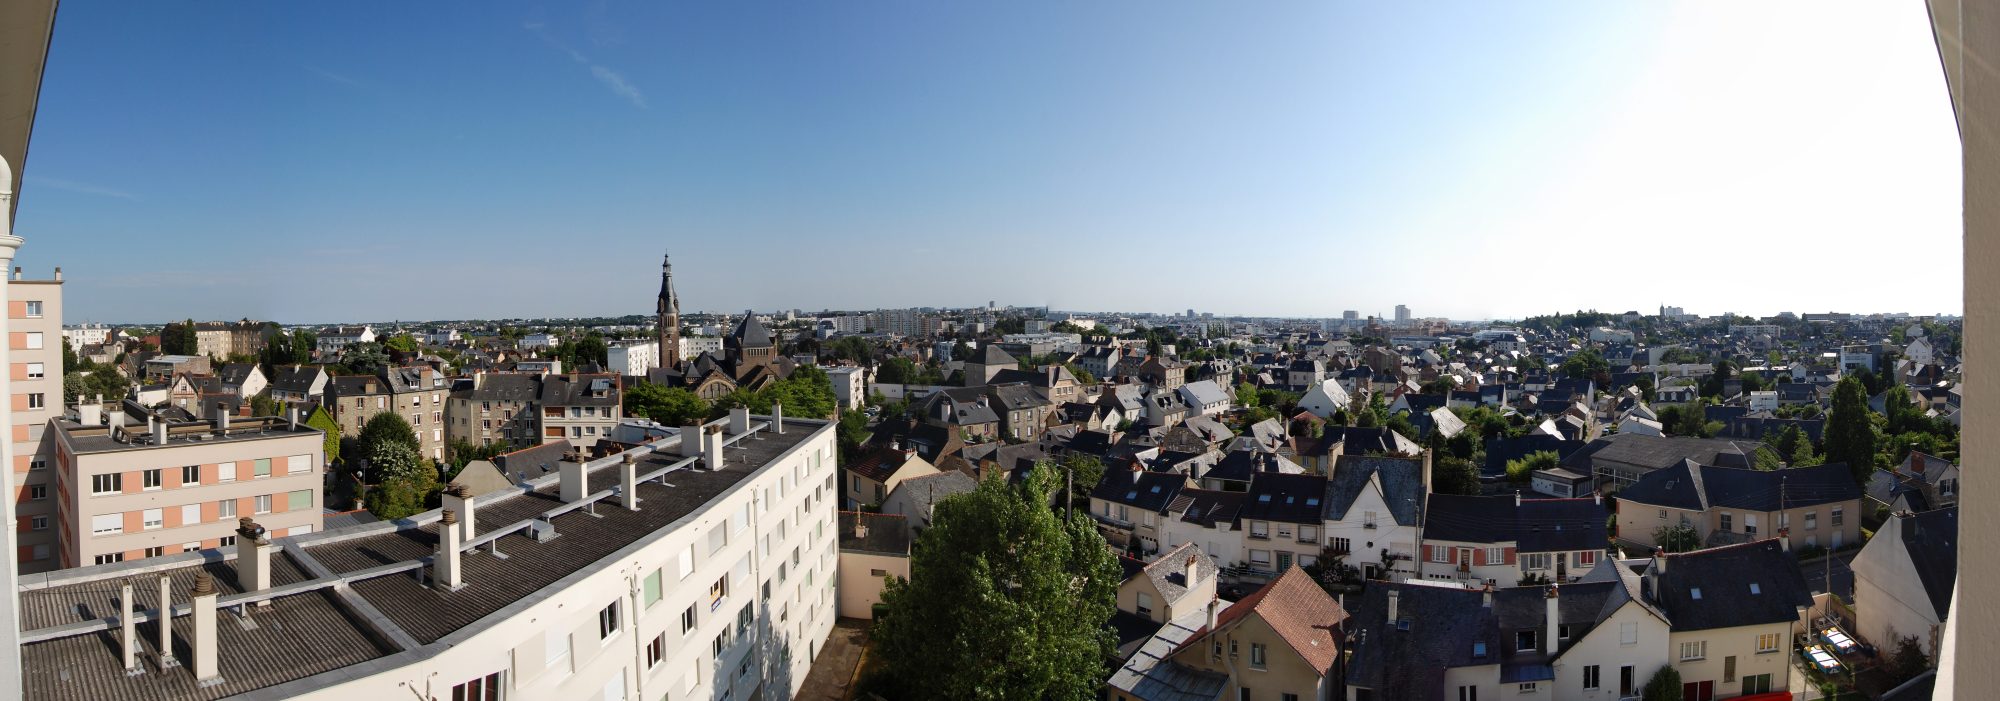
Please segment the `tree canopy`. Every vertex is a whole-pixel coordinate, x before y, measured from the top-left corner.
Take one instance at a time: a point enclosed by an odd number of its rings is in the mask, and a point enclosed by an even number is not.
[[[1874,468],[1877,440],[1876,429],[1870,417],[1869,397],[1861,381],[1853,376],[1843,377],[1835,388],[1830,415],[1823,430],[1825,461],[1831,463],[1846,463],[1858,483],[1866,483]]]
[[[1120,580],[1118,562],[1088,516],[1079,513],[1067,521],[1048,507],[1050,495],[1060,486],[1061,474],[1052,464],[1039,463],[1019,486],[1010,486],[999,471],[982,480],[974,492],[947,497],[935,506],[931,527],[922,534],[910,558],[911,578],[891,577],[881,595],[887,610],[869,633],[884,664],[879,682],[891,699],[1094,699],[1116,645],[1108,626]]]
[[[710,403],[686,388],[667,386],[650,382],[642,382],[624,391],[623,401],[626,412],[632,416],[650,418],[661,425],[673,427],[685,426],[705,419],[710,414]]]
[[[1516,460],[1510,460],[1506,462],[1505,471],[1507,482],[1521,484],[1530,482],[1534,471],[1553,468],[1557,466],[1559,458],[1555,451],[1538,451]]]

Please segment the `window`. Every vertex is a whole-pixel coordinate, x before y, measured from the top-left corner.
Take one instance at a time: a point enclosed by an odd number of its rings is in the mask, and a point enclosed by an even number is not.
[[[227,547],[236,545],[237,541],[237,536],[233,535],[228,535],[220,538],[218,547]]]
[[[1624,646],[1637,645],[1637,624],[1634,622],[1625,622],[1620,624],[1620,645]]]
[[[1570,626],[1565,624],[1558,626],[1558,640],[1570,640]]]
[[[51,559],[52,555],[51,549],[49,545],[44,544],[33,546],[32,555],[34,560],[38,561]]]
[[[711,650],[713,658],[720,659],[731,644],[731,635],[732,629],[725,627],[712,641]]]
[[[1805,516],[1805,530],[1814,530],[1817,526],[1816,511],[1808,511]]]
[[[1725,511],[1720,513],[1720,521],[1719,530],[1726,532],[1733,532],[1733,515],[1729,512]]]
[[[642,608],[648,608],[659,601],[663,595],[662,588],[663,570],[656,569],[645,577],[642,584]]]
[[[1377,512],[1369,511],[1364,512],[1363,527],[1366,529],[1373,529],[1377,527]]]
[[[238,471],[234,463],[216,465],[218,468],[218,482],[232,482],[237,480],[238,476]]]
[[[1250,665],[1252,669],[1266,669],[1266,645],[1259,643],[1252,643],[1250,646]]]
[[[1450,549],[1442,546],[1430,546],[1432,553],[1431,561],[1438,563],[1450,563]]]
[[[260,495],[255,497],[254,508],[254,514],[266,514],[271,512],[272,500],[270,495]]]
[[[254,461],[254,478],[260,479],[271,477],[271,460],[267,458],[264,459],[258,459]]]
[[[1658,511],[1658,520],[1666,520],[1668,517],[1668,512],[1664,509]]]
[[[288,493],[288,511],[308,509],[312,507],[312,502],[313,490],[297,490]]]
[[[1343,553],[1351,553],[1351,540],[1347,538],[1332,538],[1334,552]]]
[[[99,565],[109,564],[123,561],[124,557],[122,552],[120,553],[115,553],[98,555],[94,557],[94,564]]]
[[[45,408],[45,395],[41,393],[30,393],[26,395],[27,399],[28,408],[33,409]]]
[[[1766,653],[1777,652],[1782,639],[1782,634],[1760,634],[1757,638],[1757,653]]]
[[[681,631],[684,636],[696,627],[696,605],[690,605],[681,615]]]
[[[31,529],[37,531],[50,529],[48,516],[35,516],[31,518]]]
[[[162,470],[158,469],[141,471],[142,481],[142,488],[146,490],[152,490],[162,488]]]
[[[1150,594],[1143,592],[1137,592],[1136,612],[1141,615],[1150,617],[1152,612],[1151,607],[1152,602]]]
[[[545,667],[553,666],[567,658],[570,652],[570,637],[566,632],[552,628],[545,632]]]
[[[1731,655],[1724,658],[1724,662],[1723,683],[1732,683],[1736,681],[1736,656]]]
[[[619,604],[618,600],[600,610],[599,617],[600,639],[607,639],[620,631]]]
[[[452,693],[452,701],[499,701],[501,697],[501,673],[497,672],[485,677],[454,686]]]
[[[661,633],[648,643],[646,650],[646,660],[647,668],[650,669],[657,667],[663,659],[664,655],[665,634]]]
[[[218,502],[218,519],[225,519],[237,517],[237,509],[238,501],[231,499]]]
[[[1772,693],[1772,675],[1768,673],[1757,675],[1743,676],[1741,694],[1747,695]]]
[[[147,509],[142,511],[142,527],[147,530],[157,529],[163,527],[163,509]]]
[[[48,499],[48,489],[46,484],[35,484],[28,487],[29,501],[38,501]]]
[[[1542,570],[1551,568],[1551,553],[1534,553],[1522,555],[1521,560],[1523,569],[1534,570]]]
[[[200,469],[198,465],[189,465],[181,468],[181,482],[184,487],[197,485],[201,483],[200,473]]]
[[[1706,641],[1696,641],[1694,642],[1683,642],[1680,646],[1680,659],[1684,661],[1691,660],[1704,659],[1706,651]]]
[[[43,316],[42,305],[42,301],[24,301],[25,313],[26,318],[39,318]]]
[[[29,379],[41,379],[45,377],[45,367],[43,363],[27,363],[26,374]]]
[[[190,504],[180,507],[181,515],[180,524],[187,525],[197,524],[202,522],[200,504]]]
[[[711,611],[718,607],[728,594],[727,589],[727,583],[728,579],[726,575],[717,579],[711,586],[709,593]]]
[[[122,474],[119,473],[92,475],[92,494],[108,494],[122,492]]]
[[[1744,534],[1755,535],[1757,532],[1757,521],[1756,514],[1745,514]]]
[[[1840,505],[1832,505],[1830,514],[1831,520],[1831,525],[1836,526],[1843,526],[1844,506]]]
[[[143,549],[142,556],[147,558],[164,556],[165,550],[164,546],[157,546]]]
[[[678,579],[684,579],[692,573],[694,569],[694,546],[690,545],[678,555]]]
[[[1601,680],[1599,665],[1589,665],[1582,668],[1582,688],[1587,691],[1593,691],[1599,689]]]
[[[1484,641],[1475,641],[1472,646],[1472,656],[1477,659],[1482,659],[1486,657],[1487,653],[1487,643]]]
[[[1536,649],[1537,631],[1531,629],[1527,630],[1517,630],[1516,637],[1517,647],[1517,651],[1528,651]]]
[[[36,456],[31,459],[30,465],[32,470],[43,470],[47,469],[47,459],[41,456]]]
[[[93,515],[92,520],[93,535],[105,535],[122,533],[124,521],[123,513]]]
[[[747,604],[739,610],[736,622],[736,628],[740,634],[746,634],[754,621],[754,604]]]
[[[26,348],[30,350],[41,349],[44,347],[43,342],[43,332],[29,332],[25,334]]]
[[[1477,686],[1460,686],[1458,689],[1458,701],[1477,701]]]

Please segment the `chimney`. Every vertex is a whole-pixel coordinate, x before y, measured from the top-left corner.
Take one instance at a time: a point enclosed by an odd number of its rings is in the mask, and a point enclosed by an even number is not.
[[[1788,528],[1781,528],[1778,532],[1780,548],[1785,552],[1790,552],[1788,530]]]
[[[1517,487],[1513,493],[1514,499],[1514,506],[1519,507],[1521,504],[1522,499],[1521,492]]]
[[[680,439],[680,453],[683,458],[698,457],[702,454],[705,441],[702,424],[697,423],[681,426],[679,433]]]
[[[460,552],[461,534],[455,510],[443,508],[439,531],[439,552],[433,564],[433,572],[434,586],[443,591],[455,591],[462,588],[460,565]]]
[[[59,282],[63,280],[62,268],[56,267],[54,273],[54,280]]]
[[[868,534],[868,525],[866,519],[862,516],[857,514],[854,527],[854,536],[857,538],[866,538]]]
[[[474,496],[466,485],[455,482],[448,485],[441,495],[442,508],[450,510],[459,515],[459,536],[460,542],[468,541],[476,535],[475,511]]]
[[[636,458],[634,454],[628,451],[622,455],[620,463],[620,493],[622,506],[628,510],[633,511],[638,510],[638,499],[636,493]]]
[[[13,274],[13,280],[22,280],[22,267],[15,267]]]
[[[587,479],[584,458],[572,451],[565,454],[559,465],[560,498],[565,503],[572,503],[582,500],[587,494]]]
[[[711,425],[705,427],[703,440],[705,456],[704,458],[710,471],[720,471],[725,465],[723,445],[724,439],[721,426]]]
[[[158,617],[159,645],[159,664],[162,669],[178,666],[179,662],[173,655],[172,636],[172,579],[163,575],[159,580]]]
[[[772,406],[771,421],[775,433],[780,435],[784,434],[783,415],[782,406],[780,402],[774,401]]]
[[[1546,614],[1544,638],[1545,639],[1544,650],[1545,654],[1551,658],[1559,652],[1559,585],[1551,584],[1547,589],[1545,597]]]
[[[1206,606],[1206,628],[1213,634],[1218,625],[1218,620],[1219,604],[1217,600],[1211,597]]]
[[[730,410],[729,415],[729,435],[739,435],[749,432],[749,413],[747,408],[738,407]]]
[[[237,531],[237,566],[239,585],[246,594],[261,591],[270,588],[270,554],[272,547],[270,541],[265,538],[266,530],[248,517],[239,518],[239,527]],[[269,600],[258,602],[260,606],[269,606]]]
[[[138,666],[137,654],[140,644],[136,628],[134,597],[135,590],[130,580],[126,580],[121,587],[120,600],[121,612],[120,616],[121,630],[122,663],[127,675],[135,675],[141,672]]]
[[[1482,598],[1482,608],[1491,609],[1493,600],[1493,589],[1491,583],[1484,586]]]
[[[94,402],[80,398],[77,408],[78,418],[78,423],[85,427],[91,427],[99,425],[102,421],[101,411],[102,409],[101,402]]]
[[[215,406],[215,415],[214,422],[215,430],[220,434],[225,434],[229,428],[229,410],[226,402],[217,402]]]
[[[364,394],[374,394],[377,390],[377,384],[374,378],[369,378],[364,385]]]
[[[1594,503],[1601,506],[1602,504],[1602,494],[1594,492],[1593,497]]]
[[[107,427],[107,435],[116,440],[125,430],[125,416],[122,403],[114,403],[105,410],[105,423]]]
[[[1393,588],[1387,592],[1387,622],[1393,626],[1398,620],[1398,608],[1399,592]]]
[[[216,614],[217,592],[213,585],[212,576],[204,570],[197,570],[193,587],[190,592],[193,623],[192,663],[196,679],[201,682],[220,678],[217,666],[217,618]]]
[[[149,424],[153,437],[153,441],[154,445],[163,445],[167,442],[168,432],[168,425],[166,421],[162,420],[156,423],[152,422],[152,418],[149,414]]]
[[[297,431],[299,423],[298,411],[298,407],[294,404],[287,402],[287,418],[290,430]]]

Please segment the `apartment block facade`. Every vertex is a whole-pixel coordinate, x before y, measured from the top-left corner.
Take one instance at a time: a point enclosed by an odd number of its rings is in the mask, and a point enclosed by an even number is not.
[[[448,390],[443,377],[427,366],[382,369],[375,376],[335,377],[328,385],[326,403],[344,436],[357,436],[375,414],[387,412],[399,414],[409,423],[419,440],[419,454],[432,460],[442,461],[447,443],[445,432],[444,400]]]
[[[58,517],[56,476],[50,468],[54,447],[44,432],[49,420],[62,410],[63,388],[62,281],[59,268],[53,280],[10,280],[8,291],[8,350],[11,435],[16,508],[17,570],[24,574],[59,568],[61,547],[55,525]]]
[[[56,418],[48,423],[54,450],[54,530],[59,540],[56,568],[119,562],[233,545],[239,517],[254,517],[276,537],[311,533],[321,527],[323,434],[318,430],[274,417],[174,424],[135,420],[124,411],[139,412],[135,404],[112,404],[107,412],[94,403],[81,404],[76,415]]]

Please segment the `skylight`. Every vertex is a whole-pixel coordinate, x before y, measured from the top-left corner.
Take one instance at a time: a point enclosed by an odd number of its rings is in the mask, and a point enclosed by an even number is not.
[[[1762,594],[1758,583],[1753,582],[1749,584],[1750,592],[1754,595]]]
[[[1307,506],[1317,506],[1319,503],[1319,499],[1315,498],[1309,498],[1305,501]]]
[[[1260,495],[1258,500],[1261,502],[1270,502],[1270,495],[1266,494],[1264,495]]]
[[[1160,493],[1160,487],[1156,485],[1151,488],[1151,493]]]
[[[1131,499],[1136,498],[1138,491],[1132,491],[1127,493],[1127,499]]]
[[[1690,590],[1692,598],[1695,600],[1701,600],[1702,598],[1701,590],[1698,588],[1694,588]]]

